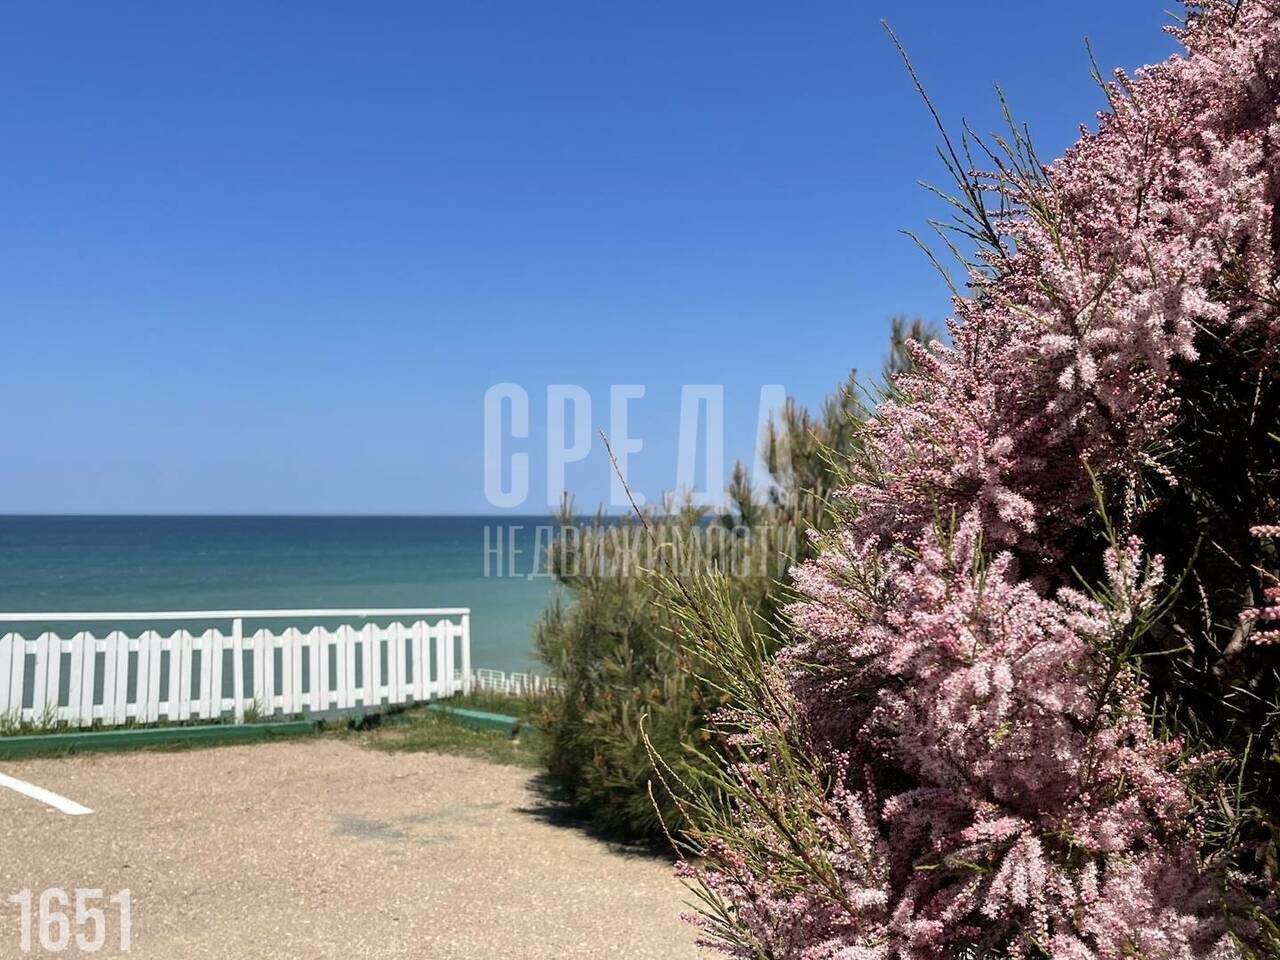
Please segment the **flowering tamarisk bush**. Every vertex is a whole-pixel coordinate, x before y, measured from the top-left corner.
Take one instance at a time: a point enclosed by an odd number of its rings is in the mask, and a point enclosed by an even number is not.
[[[665,771],[693,826],[684,874],[704,898],[699,922],[708,942],[737,957],[820,958],[942,957],[1185,958],[1279,955],[1280,670],[1274,518],[1280,515],[1280,291],[1276,286],[1280,240],[1280,7],[1246,0],[1193,6],[1179,35],[1188,53],[1105,84],[1110,108],[1060,161],[1045,167],[1017,127],[984,153],[992,172],[974,172],[973,141],[945,142],[963,216],[956,226],[980,251],[968,267],[969,295],[957,297],[951,347],[917,345],[915,371],[896,377],[863,435],[840,506],[841,521],[795,578],[794,634],[772,658],[714,580],[671,583],[674,605],[732,703],[714,721],[735,761],[721,777]]]

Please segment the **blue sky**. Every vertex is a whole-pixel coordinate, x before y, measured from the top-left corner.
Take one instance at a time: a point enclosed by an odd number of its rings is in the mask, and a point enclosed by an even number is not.
[[[613,2],[309,3],[3,3],[0,21],[0,371],[7,403],[0,424],[0,512],[380,513],[493,512],[483,493],[483,394],[495,382],[517,382],[530,393],[530,437],[507,448],[529,454],[533,484],[521,514],[545,511],[546,385],[581,384],[592,398],[592,426],[608,428],[610,384],[644,384],[646,397],[631,404],[631,432],[645,447],[631,462],[631,481],[651,497],[674,484],[681,384],[724,384],[726,458],[751,456],[761,384],[778,384],[814,404],[852,368],[878,369],[890,313],[947,316],[946,288],[899,231],[943,211],[915,182],[940,177],[933,129],[877,20],[889,16],[949,123],[966,116],[980,132],[998,125],[992,83],[999,81],[1047,157],[1056,157],[1102,102],[1087,73],[1086,35],[1104,68],[1159,60],[1174,50],[1161,0],[1105,5],[1008,2]],[[598,446],[566,470],[566,484],[588,508],[608,496],[609,468]]]

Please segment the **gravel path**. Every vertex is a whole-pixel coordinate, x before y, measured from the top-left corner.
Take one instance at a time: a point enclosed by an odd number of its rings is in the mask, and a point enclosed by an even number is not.
[[[529,770],[436,754],[388,754],[331,738],[173,753],[139,753],[0,763],[0,771],[64,795],[96,811],[88,816],[70,817],[0,787],[0,957],[18,957],[18,906],[4,901],[19,890],[99,888],[109,895],[127,887],[132,899],[133,960],[226,960],[401,958],[424,960],[538,960],[542,958],[674,959],[696,957],[689,928],[676,918],[686,895],[664,861],[619,850],[541,817]],[[114,920],[103,951],[81,955],[73,941],[58,957],[119,956]]]

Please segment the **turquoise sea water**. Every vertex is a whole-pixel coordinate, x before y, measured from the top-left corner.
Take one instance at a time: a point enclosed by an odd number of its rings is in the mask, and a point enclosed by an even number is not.
[[[546,517],[0,517],[0,612],[146,611],[406,607],[471,607],[473,666],[510,670],[538,669],[532,654],[532,629],[539,613],[556,588],[534,561],[550,530]],[[36,627],[14,627],[26,634]]]

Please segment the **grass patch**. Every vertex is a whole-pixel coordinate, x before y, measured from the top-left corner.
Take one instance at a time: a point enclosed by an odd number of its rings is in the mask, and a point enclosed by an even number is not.
[[[0,759],[23,759],[39,757],[57,757],[80,753],[152,751],[161,752],[253,743],[284,737],[304,737],[314,733],[316,725],[308,720],[293,724],[280,723],[249,725],[220,724],[200,726],[188,725],[137,727],[93,732],[80,730],[66,733],[0,737]]]
[[[19,710],[14,710],[7,713],[0,713],[0,736],[15,736],[43,734],[56,732],[63,726],[58,722],[56,711],[53,707],[46,707],[41,715],[32,720],[23,720]]]
[[[473,757],[499,763],[533,767],[540,766],[546,736],[531,725],[540,704],[540,700],[479,692],[464,696],[456,696],[440,702],[456,708],[515,716],[522,721],[515,738],[501,732],[470,729],[449,715],[429,711],[422,707],[368,713],[356,712],[320,725],[322,735],[347,738],[369,748],[389,751],[445,753]],[[52,707],[35,720],[22,720],[18,711],[0,715],[0,741],[7,736],[62,733],[74,734],[169,729],[179,730],[187,726],[236,725],[230,714],[216,719],[195,719],[183,722],[140,723],[131,718],[127,724],[106,726],[100,719],[89,728],[58,722]],[[220,744],[195,740],[132,746],[127,749],[161,751],[195,749]],[[244,723],[268,723],[302,719],[283,715],[268,715],[257,702],[245,709]],[[61,756],[84,749],[52,746],[40,756]]]
[[[543,755],[545,735],[527,723],[537,708],[530,700],[491,694],[477,693],[441,701],[451,707],[517,716],[524,720],[514,738],[502,732],[470,729],[448,714],[435,713],[418,707],[384,717],[381,722],[358,728],[346,724],[330,732],[353,739],[362,746],[392,752],[423,752],[461,755],[503,764],[533,767],[539,766]]]
[[[14,710],[0,714],[0,737],[72,733],[76,734],[93,732],[161,729],[205,726],[278,723],[306,719],[302,714],[290,715],[268,712],[260,701],[256,700],[245,707],[243,720],[238,722],[231,712],[215,718],[192,717],[182,721],[168,719],[144,722],[132,717],[119,724],[98,718],[90,725],[58,720],[56,707],[48,706],[33,719],[22,719],[22,711]]]
[[[436,702],[450,707],[515,716],[524,721],[530,721],[534,719],[542,702],[541,698],[516,696],[485,692],[474,692],[469,694],[450,697]]]

